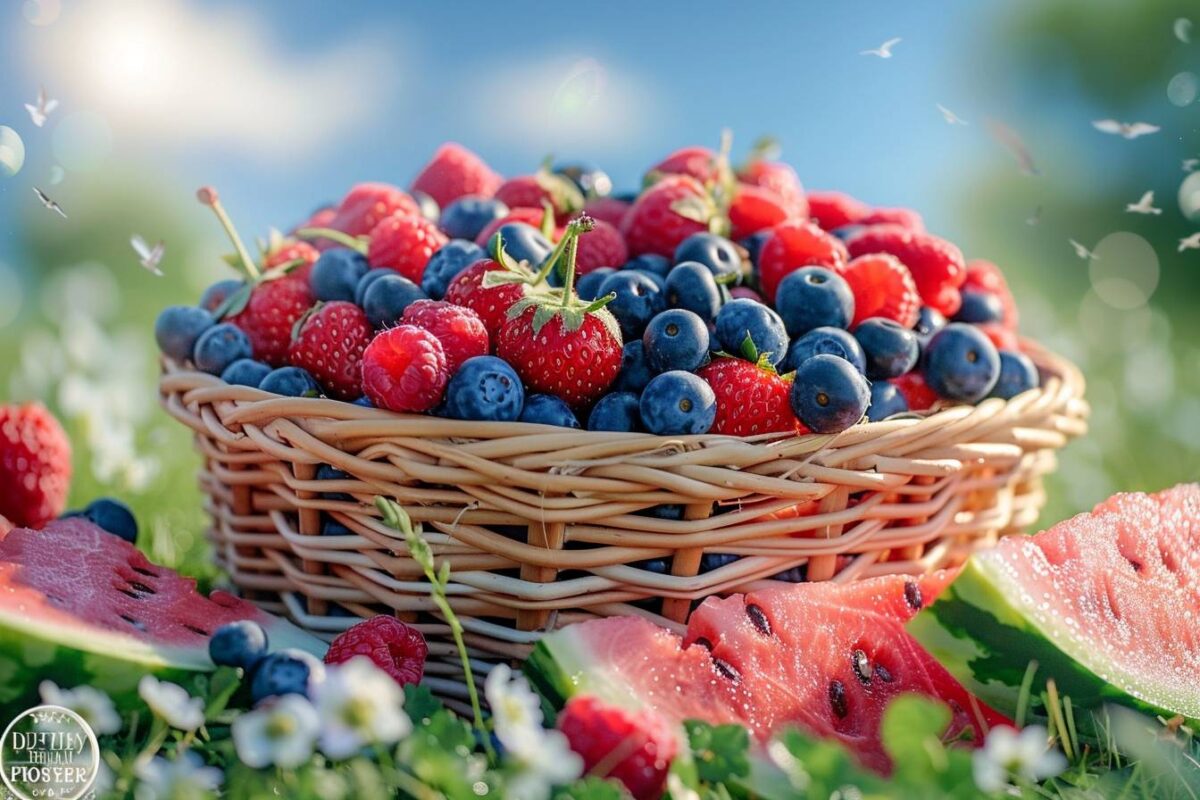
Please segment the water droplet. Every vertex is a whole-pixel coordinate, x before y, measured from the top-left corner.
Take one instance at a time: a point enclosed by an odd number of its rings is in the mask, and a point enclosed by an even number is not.
[[[1171,103],[1180,107],[1185,107],[1195,101],[1200,84],[1200,79],[1192,72],[1183,71],[1172,77],[1167,86],[1167,96]]]

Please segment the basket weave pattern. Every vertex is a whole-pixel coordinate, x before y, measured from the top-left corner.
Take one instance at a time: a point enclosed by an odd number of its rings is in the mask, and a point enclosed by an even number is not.
[[[497,660],[521,658],[547,629],[600,615],[642,614],[670,627],[682,624],[695,601],[711,595],[775,585],[770,576],[803,565],[807,580],[848,580],[891,572],[917,573],[960,562],[973,550],[1033,523],[1044,501],[1041,478],[1055,467],[1055,451],[1087,429],[1082,377],[1072,364],[1026,342],[1044,377],[1043,387],[1006,402],[998,399],[854,427],[836,436],[678,437],[592,432],[518,423],[479,423],[397,414],[324,399],[279,398],[166,361],[160,385],[163,407],[193,431],[204,462],[200,474],[217,558],[246,596],[320,634],[335,635],[361,617],[388,611],[419,626],[431,644],[426,683],[447,698],[461,697],[463,677],[447,627],[437,615],[420,569],[409,557],[402,535],[382,525],[372,501],[377,494],[395,498],[422,527],[436,559],[452,566],[449,600],[462,621],[475,666],[481,673]],[[743,557],[701,574],[703,553],[728,553]],[[637,512],[663,504],[682,506],[682,519],[669,519]],[[324,463],[345,471],[350,479],[318,482],[315,471]],[[321,536],[323,518],[343,524],[352,535]],[[638,561],[668,558],[667,575],[638,567]]]

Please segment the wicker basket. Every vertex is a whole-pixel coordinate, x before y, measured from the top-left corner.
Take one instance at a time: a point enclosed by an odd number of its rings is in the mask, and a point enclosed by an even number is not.
[[[399,534],[382,525],[372,501],[377,494],[393,497],[420,523],[436,557],[451,562],[450,601],[463,621],[476,670],[484,671],[498,659],[520,659],[545,630],[598,615],[639,614],[678,628],[696,601],[709,595],[771,585],[773,575],[803,565],[808,580],[848,580],[890,572],[916,573],[960,562],[972,550],[1033,523],[1044,501],[1041,477],[1055,467],[1055,451],[1087,428],[1082,375],[1068,362],[1026,341],[1025,348],[1043,372],[1043,386],[1007,402],[996,400],[854,427],[838,436],[768,436],[745,439],[711,435],[676,438],[582,431],[519,423],[476,423],[397,414],[329,400],[280,398],[165,361],[160,388],[165,410],[192,429],[205,462],[200,474],[218,560],[246,596],[328,637],[362,617],[389,611],[418,625],[430,640],[429,684],[446,698],[461,697],[463,676],[450,637]],[[708,572],[698,570],[704,552],[743,556]],[[662,503],[683,506],[681,520],[638,513]],[[350,480],[315,481],[318,465],[331,464],[352,476]],[[355,535],[320,536],[323,514],[349,528]],[[669,575],[637,567],[637,562],[668,557]]]

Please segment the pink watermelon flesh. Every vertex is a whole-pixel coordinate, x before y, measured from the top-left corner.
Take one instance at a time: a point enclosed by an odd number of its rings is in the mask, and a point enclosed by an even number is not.
[[[864,765],[885,773],[892,767],[880,740],[880,722],[887,703],[901,693],[914,692],[947,702],[953,712],[950,737],[970,729],[975,740],[982,740],[981,728],[1009,721],[974,698],[903,630],[904,623],[945,586],[951,575],[940,573],[919,579],[891,576],[848,584],[816,583],[708,599],[693,613],[682,638],[639,618],[617,618],[580,623],[548,637],[536,648],[529,667],[538,683],[562,694],[595,693],[611,701],[650,707],[675,723],[694,718],[716,724],[734,722],[747,726],[760,743],[788,726],[798,726],[810,734],[838,740],[856,754]]]

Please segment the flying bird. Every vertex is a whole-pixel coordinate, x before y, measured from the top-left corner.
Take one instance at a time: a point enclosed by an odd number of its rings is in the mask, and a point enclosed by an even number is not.
[[[1093,127],[1099,131],[1109,134],[1119,135],[1128,140],[1155,133],[1161,130],[1160,126],[1142,122],[1125,123],[1110,119],[1092,121]]]
[[[1191,249],[1200,249],[1200,231],[1180,240],[1178,247],[1178,252],[1182,252]]]
[[[939,103],[935,105],[941,113],[946,122],[951,125],[968,125],[969,123],[958,116],[952,111]]]
[[[1043,210],[1043,206],[1038,205],[1029,217],[1027,217],[1025,221],[1027,225],[1034,226],[1039,225],[1041,221]]]
[[[995,141],[1009,151],[1017,161],[1020,170],[1026,175],[1040,175],[1040,171],[1035,164],[1032,156],[1021,137],[1013,128],[997,120],[987,119],[986,123],[989,133]]]
[[[1181,164],[1183,171],[1189,173],[1195,171],[1200,165],[1200,158],[1188,158],[1182,160]]]
[[[1163,209],[1153,207],[1154,191],[1147,191],[1141,197],[1137,203],[1127,204],[1125,210],[1129,213],[1160,215]]]
[[[159,277],[163,275],[159,265],[165,253],[165,243],[159,240],[152,248],[141,235],[134,234],[129,242],[139,258],[139,262],[144,269]]]
[[[1097,256],[1087,248],[1073,239],[1068,240],[1075,253],[1080,258],[1086,260],[1098,260]]]
[[[48,98],[45,88],[41,86],[35,104],[25,104],[25,107],[29,114],[34,125],[40,128],[44,125],[48,117],[58,106],[58,100]]]
[[[43,206],[48,209],[55,212],[64,219],[68,219],[67,215],[59,204],[46,195],[41,189],[35,186],[33,189]]]
[[[860,55],[871,55],[885,59],[892,58],[891,48],[902,41],[899,37],[887,40],[879,48],[860,51]]]

